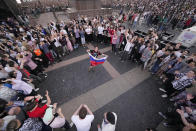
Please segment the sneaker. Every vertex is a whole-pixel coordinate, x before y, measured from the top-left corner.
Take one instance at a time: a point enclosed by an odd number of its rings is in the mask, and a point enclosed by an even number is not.
[[[175,100],[172,98],[168,100],[172,101],[170,102],[173,102]]]
[[[167,119],[167,118],[162,112],[158,112],[159,115],[165,119]]]
[[[166,92],[163,88],[159,88],[159,90],[166,93]]]
[[[37,88],[33,90],[37,91],[35,92],[39,91],[39,88]]]
[[[74,123],[72,121],[70,124],[70,127],[73,127]]]
[[[170,123],[165,122],[164,121],[163,126],[168,127],[172,127],[172,125],[168,124]]]
[[[163,98],[167,98],[168,97],[167,94],[165,94],[160,96]]]
[[[48,101],[46,100],[42,100],[41,103],[46,103]]]

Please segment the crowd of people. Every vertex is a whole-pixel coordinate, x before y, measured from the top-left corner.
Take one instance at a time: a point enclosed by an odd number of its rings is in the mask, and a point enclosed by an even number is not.
[[[40,15],[38,14],[46,12],[59,11],[64,11],[69,7],[69,3],[68,0],[52,0],[54,1],[48,0],[41,0],[37,1],[35,0],[27,1],[23,0],[23,2],[19,4],[19,6],[22,10],[24,14],[33,14],[35,16]]]
[[[181,49],[181,42],[173,46],[170,42],[163,46],[159,41],[159,37],[156,31],[151,29],[145,37],[137,36],[131,29],[124,26],[125,22],[129,19],[121,11],[119,16],[99,16],[91,18],[85,17],[80,17],[66,23],[62,21],[56,23],[51,21],[46,27],[40,25],[34,26],[26,26],[19,24],[14,18],[9,18],[1,22],[0,27],[0,87],[0,129],[9,131],[14,130],[25,131],[30,130],[34,131],[49,130],[52,128],[61,128],[70,129],[74,123],[78,131],[89,131],[91,126],[92,121],[96,118],[87,105],[83,104],[78,108],[71,118],[73,123],[69,123],[65,118],[60,108],[57,109],[57,103],[52,104],[47,90],[45,96],[38,95],[39,85],[43,80],[47,79],[47,74],[43,72],[49,65],[56,66],[53,64],[60,62],[68,55],[79,48],[86,48],[87,44],[91,43],[104,44],[112,47],[112,51],[114,55],[119,56],[122,63],[129,60],[140,66],[142,70],[148,70],[162,82],[164,88],[159,88],[163,93],[162,98],[169,97],[174,104],[167,113],[158,113],[168,121],[164,125],[168,127],[173,126],[179,127],[184,125],[183,131],[187,131],[191,129],[196,129],[195,99],[194,94],[187,92],[186,88],[192,88],[195,82],[195,70],[196,54],[192,53],[187,49]],[[113,112],[105,112],[102,124],[97,126],[99,131],[115,131],[115,127],[117,122],[117,114]],[[132,15],[131,19],[134,28],[135,20],[138,16]],[[22,114],[25,118],[17,117]],[[149,131],[154,129],[145,129]]]
[[[182,1],[180,0],[171,0],[173,1],[167,0],[160,1],[152,0],[141,0],[143,1],[134,0],[130,1],[126,0],[121,0],[123,1],[114,1],[113,4],[113,8],[116,9],[126,10],[125,14],[127,18],[130,22],[132,24],[135,26],[139,23],[141,25],[142,23],[146,23],[148,27],[155,26],[157,30],[162,30],[167,31],[165,30],[171,29],[173,30],[177,28],[178,29],[183,29],[188,28],[192,26],[196,23],[196,11],[195,9],[196,7],[193,0]]]
[[[34,131],[49,130],[52,128],[64,128],[68,129],[72,127],[73,123],[69,124],[62,113],[60,108],[57,109],[57,103],[52,104],[47,90],[45,96],[41,96],[38,92],[40,83],[47,78],[47,74],[43,71],[50,65],[52,66],[56,63],[62,61],[64,57],[71,54],[71,52],[80,48],[87,48],[85,44],[95,41],[102,43],[106,40],[105,42],[111,41],[112,37],[108,35],[108,31],[110,23],[108,18],[94,18],[90,20],[86,17],[79,20],[74,20],[69,23],[59,22],[61,23],[50,22],[46,28],[45,28],[40,25],[34,26],[26,26],[19,24],[14,18],[9,18],[1,22],[0,29],[0,38],[1,63],[0,78],[1,82],[0,93],[0,115],[1,121],[0,126],[1,130],[14,130],[18,129],[19,131],[34,130]],[[90,129],[91,123],[94,118],[94,116],[87,105],[83,104],[73,115],[71,119],[76,126],[77,130],[86,130]],[[101,126],[98,126],[98,130],[103,131],[115,130],[115,126],[117,121],[117,115],[113,112],[106,112],[104,115],[104,121]],[[115,34],[116,38],[116,34],[113,29],[111,32]],[[106,30],[106,25],[101,24],[108,24]],[[19,117],[21,114],[24,118]]]
[[[177,43],[175,46],[169,43],[164,46],[159,43],[158,38],[155,32],[151,31],[150,30],[150,34],[143,38],[134,35],[128,38],[121,56],[121,61],[130,60],[139,65],[141,65],[142,70],[147,70],[151,72],[153,76],[154,76],[163,84],[163,88],[158,89],[164,93],[161,97],[165,98],[169,97],[173,103],[166,115],[160,112],[158,113],[162,116],[168,121],[164,123],[164,126],[168,127],[172,126],[173,127],[175,126],[179,128],[184,125],[184,131],[188,131],[191,129],[196,129],[195,126],[196,122],[195,115],[195,96],[191,92],[187,92],[187,89],[192,87],[195,83],[195,62],[196,55],[189,52],[189,50],[181,48],[181,43]]]

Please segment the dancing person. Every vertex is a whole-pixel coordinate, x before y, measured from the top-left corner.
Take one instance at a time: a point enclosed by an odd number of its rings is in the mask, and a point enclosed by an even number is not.
[[[101,53],[98,48],[99,47],[95,47],[95,49],[93,50],[87,50],[87,52],[91,55],[93,56],[91,57],[98,58],[98,56],[102,56],[100,55],[107,57],[106,55]],[[104,63],[105,59],[101,60],[99,61],[101,62],[98,62],[91,60],[90,64],[91,63],[89,68],[88,71],[90,72],[92,69],[94,72],[94,68],[96,65]]]

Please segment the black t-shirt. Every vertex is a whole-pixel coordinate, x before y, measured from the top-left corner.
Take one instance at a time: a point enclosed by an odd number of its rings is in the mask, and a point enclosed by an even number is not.
[[[101,54],[98,50],[97,52],[94,50],[90,50],[91,55],[97,58],[100,54],[101,56]]]
[[[4,68],[6,66],[7,62],[8,61],[6,61],[2,59],[1,61],[0,59],[0,63]]]

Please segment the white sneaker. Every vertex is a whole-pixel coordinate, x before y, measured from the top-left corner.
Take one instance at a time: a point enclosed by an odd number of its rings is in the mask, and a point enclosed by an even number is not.
[[[42,100],[41,103],[47,103],[47,100]]]
[[[37,88],[33,90],[37,91],[35,92],[39,91],[39,88]]]
[[[72,121],[70,124],[70,127],[73,127],[74,123]]]
[[[167,119],[167,118],[162,112],[158,112],[159,115],[165,119]]]
[[[166,93],[166,92],[163,88],[159,88],[159,90]]]
[[[163,98],[167,98],[168,97],[167,94],[165,94],[160,96]]]

